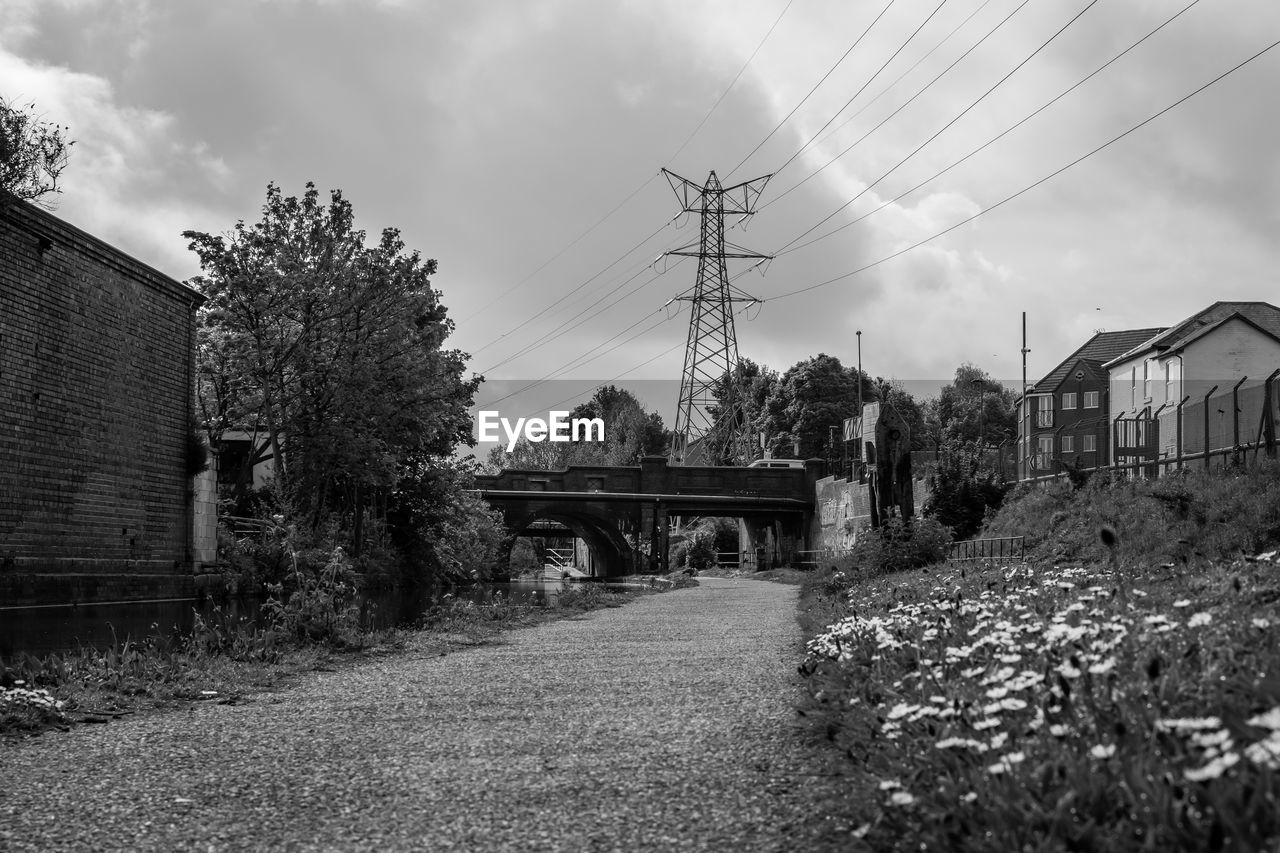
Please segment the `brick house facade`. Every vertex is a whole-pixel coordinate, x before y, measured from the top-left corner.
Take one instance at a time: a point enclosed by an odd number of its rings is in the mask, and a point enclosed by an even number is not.
[[[1108,463],[1110,436],[1108,421],[1109,375],[1103,364],[1162,332],[1163,327],[1110,332],[1099,332],[1026,391],[1019,403],[1018,477],[1020,481],[1060,475],[1069,468],[1092,469]]]
[[[205,537],[193,528],[196,482],[188,475],[189,427],[192,417],[195,310],[203,299],[198,293],[37,207],[0,199],[0,605],[189,596],[193,589],[193,556]]]

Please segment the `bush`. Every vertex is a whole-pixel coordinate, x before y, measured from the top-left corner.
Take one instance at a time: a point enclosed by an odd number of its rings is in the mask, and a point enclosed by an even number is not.
[[[354,571],[342,548],[334,548],[323,568],[318,571],[304,563],[296,566],[292,580],[295,588],[286,597],[283,584],[272,584],[272,595],[262,608],[277,630],[301,642],[324,642],[340,647],[356,644],[359,633],[359,609],[355,601]]]
[[[865,527],[859,535],[853,548],[852,562],[867,573],[880,574],[922,567],[945,560],[952,537],[950,531],[933,518],[923,517],[904,521],[898,518],[891,518],[879,528]]]

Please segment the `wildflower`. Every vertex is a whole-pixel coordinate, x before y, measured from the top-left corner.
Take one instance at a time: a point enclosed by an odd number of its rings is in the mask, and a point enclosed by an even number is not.
[[[1221,728],[1221,719],[1217,717],[1207,717],[1205,718],[1186,718],[1162,720],[1157,720],[1155,724],[1156,728],[1161,731],[1188,731]]]
[[[1019,662],[1022,660],[1022,656],[1018,654],[1006,654],[997,656],[997,659],[1002,663],[1010,664]]]
[[[970,791],[960,797],[961,801],[967,803],[971,803],[976,800],[978,795],[974,792]]]
[[[985,694],[988,698],[998,700],[1003,698],[1009,693],[1008,688],[999,686],[989,689]]]
[[[1132,591],[1133,594],[1138,597],[1147,597],[1147,593],[1141,590],[1135,588]]]
[[[1225,770],[1239,762],[1239,754],[1231,752],[1227,752],[1215,758],[1200,768],[1184,770],[1184,777],[1190,781],[1196,782],[1219,778]]]
[[[1065,661],[1057,667],[1057,670],[1064,678],[1073,679],[1078,677],[1082,674],[1080,670],[1068,662]]]
[[[1245,748],[1244,752],[1251,762],[1267,769],[1274,770],[1280,769],[1280,735],[1274,733],[1267,738]]]
[[[890,804],[896,806],[907,806],[912,804],[916,801],[913,795],[904,791],[897,791],[890,796]]]
[[[856,838],[861,839],[868,834],[872,826],[871,823],[864,823],[850,833]]]
[[[982,720],[975,722],[972,727],[977,731],[982,731],[1000,725],[1000,719],[992,717],[987,717]]]
[[[1049,731],[1052,736],[1059,738],[1065,738],[1070,731],[1070,727],[1064,724],[1050,724]]]
[[[882,791],[886,791],[898,789],[902,787],[900,782],[896,780],[882,780],[879,784],[879,789]]]
[[[1280,729],[1280,705],[1263,714],[1256,715],[1247,720],[1247,724],[1253,726],[1270,729],[1274,732]]]
[[[899,703],[887,714],[887,720],[897,720],[913,712],[918,710],[920,706],[916,705],[909,705],[905,703]]]
[[[1210,734],[1205,734],[1200,731],[1192,735],[1192,743],[1197,745],[1197,747],[1230,747],[1231,741],[1231,732],[1225,729],[1220,729]]]
[[[1116,663],[1116,659],[1112,657],[1088,667],[1088,671],[1092,674],[1105,674],[1114,668]]]
[[[1184,608],[1190,606],[1191,603],[1189,599],[1181,599],[1173,602],[1172,606],[1175,608]]]
[[[1197,612],[1191,616],[1187,623],[1190,628],[1211,624],[1212,618],[1210,614],[1206,612]]]
[[[1114,755],[1117,747],[1113,744],[1105,745],[1099,744],[1092,747],[1089,754],[1096,759],[1103,759],[1108,758]]]
[[[973,678],[985,671],[985,667],[978,666],[980,667],[973,667],[965,669],[961,673],[962,677],[967,678]]]
[[[1253,627],[1264,630],[1270,626],[1270,622],[1265,618],[1254,618],[1250,621]]]
[[[1000,749],[1008,742],[1008,733],[1003,731],[1002,731],[995,734],[991,739],[989,744],[991,749]]]

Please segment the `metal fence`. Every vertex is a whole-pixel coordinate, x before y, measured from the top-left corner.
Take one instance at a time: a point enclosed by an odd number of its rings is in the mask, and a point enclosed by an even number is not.
[[[998,562],[1008,562],[1019,561],[1024,558],[1024,536],[1007,537],[965,540],[951,543],[947,561],[954,562],[973,562],[977,561]]]

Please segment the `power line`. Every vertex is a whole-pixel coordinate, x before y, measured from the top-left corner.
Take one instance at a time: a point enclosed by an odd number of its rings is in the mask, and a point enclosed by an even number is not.
[[[945,4],[947,0],[942,0],[935,8],[911,34],[879,67],[845,103],[842,107],[833,114],[821,128],[779,167],[774,172],[775,176],[782,171],[806,150],[827,127],[847,108],[910,43],[928,23],[932,20]]]
[[[954,37],[956,33],[966,25],[990,4],[993,0],[984,0],[981,5],[968,15],[954,28],[889,84],[879,92],[869,101],[844,120],[831,133],[837,132],[868,109],[929,58],[944,44]],[[762,209],[768,205],[762,205]]]
[[[885,118],[819,168],[779,195],[762,207],[776,203],[830,166],[868,138],[873,133],[901,112],[974,51],[1031,1],[1024,1],[1002,19],[972,46]]]
[[[581,241],[628,203],[654,180],[658,173],[654,173],[630,193],[625,198],[569,243],[531,272],[476,311],[460,319],[459,324],[472,319],[527,282]],[[667,161],[673,161],[697,135],[724,99],[736,85],[795,1],[789,0],[729,85],[720,95],[694,129]],[[471,354],[475,355],[516,331],[554,306],[557,302],[498,337]],[[566,296],[576,292],[596,277],[635,251],[658,232],[654,233],[594,276],[571,291]]]
[[[1280,39],[1271,44],[1174,102],[1121,133],[1042,178],[986,208],[928,237],[876,261],[830,279],[772,297],[769,301],[776,301],[833,284],[880,265],[949,233],[1002,206],[1070,169],[1167,113],[1280,45]]]
[[[727,88],[720,95],[703,118],[676,151],[666,161],[671,164],[695,137],[728,94],[736,85],[754,59],[793,4],[795,0],[789,0]]]
[[[459,323],[466,322],[487,310],[494,304],[508,295],[531,279],[581,241],[628,203],[654,180],[658,175],[653,174],[633,190],[620,202],[570,242],[532,271],[500,294],[492,299],[480,308],[458,321]]]
[[[1200,2],[1202,0],[1192,0],[1192,2],[1079,80],[1012,125],[936,173],[853,220],[837,227],[804,243],[789,248],[778,254],[787,254],[801,250],[860,222],[888,206],[900,200],[952,170],[1021,126],[1085,83],[1142,44]]]
[[[975,100],[922,143],[874,181],[870,183],[845,203],[777,251],[775,255],[780,254],[833,218],[903,165],[968,113],[1057,38],[1096,4],[1099,0],[1091,0],[1088,4],[1052,35]]]
[[[876,17],[837,61],[796,105],[737,165],[726,174],[726,179],[744,165],[795,113],[801,107],[852,52],[893,4],[895,0],[890,0]]]

